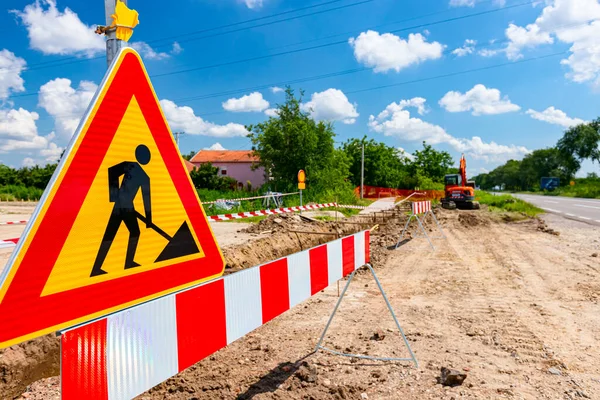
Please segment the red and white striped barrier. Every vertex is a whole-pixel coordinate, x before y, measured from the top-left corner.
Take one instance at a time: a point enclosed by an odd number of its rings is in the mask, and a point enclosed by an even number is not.
[[[362,210],[367,208],[367,206],[349,205],[337,205],[338,208],[354,209],[358,209]]]
[[[220,201],[240,201],[251,200],[268,198],[279,197],[294,195],[299,194],[299,192],[294,192],[292,193],[284,193],[267,195],[251,197],[241,198],[221,199],[214,201],[201,202],[202,205],[209,204],[214,204]]]
[[[17,242],[18,242],[19,238],[11,238],[13,239],[8,239],[0,240],[0,249],[4,248],[8,248],[16,246]]]
[[[22,221],[14,221],[0,222],[0,225],[12,225],[25,224],[29,221],[25,220],[20,220]]]
[[[412,213],[416,215],[424,213],[431,211],[431,201],[420,201],[418,202],[413,202],[411,203],[412,207]]]
[[[266,210],[261,210],[248,212],[244,212],[231,214],[223,214],[219,215],[209,216],[208,217],[210,221],[221,221],[254,217],[259,216],[271,215],[278,214],[286,213],[298,211],[305,211],[312,210],[329,207],[334,207],[337,203],[324,203],[326,204],[321,204],[302,206],[291,207],[274,209]]]
[[[81,399],[94,400],[130,399],[142,393],[194,364],[259,327],[369,262],[369,231],[365,231],[256,267],[235,273],[187,290],[128,309],[64,333],[61,339],[61,379],[63,400]]]

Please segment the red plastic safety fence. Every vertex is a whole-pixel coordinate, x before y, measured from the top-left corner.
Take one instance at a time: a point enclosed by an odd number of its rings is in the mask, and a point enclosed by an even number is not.
[[[386,188],[370,186],[364,186],[364,197],[366,198],[377,199],[387,197],[407,197],[416,192],[422,193],[423,195],[418,197],[422,199],[440,199],[444,197],[444,191],[440,190],[418,190],[402,189]],[[360,187],[355,189],[355,193],[360,196]]]

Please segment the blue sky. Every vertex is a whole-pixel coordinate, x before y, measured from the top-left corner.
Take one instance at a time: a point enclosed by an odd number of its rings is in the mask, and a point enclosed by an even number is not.
[[[305,90],[304,108],[317,118],[334,122],[338,142],[365,135],[412,153],[425,140],[451,153],[457,161],[462,151],[467,154],[470,175],[486,171],[511,158],[521,159],[528,151],[554,145],[568,126],[598,117],[600,74],[600,49],[595,42],[600,33],[600,5],[597,0],[433,0],[411,1],[387,0],[180,0],[170,7],[157,7],[159,3],[130,0],[129,5],[140,13],[140,22],[130,42],[142,55],[173,131],[186,131],[180,142],[183,154],[205,148],[250,149],[243,126],[265,120],[285,98],[279,89],[284,82],[306,79],[290,86]],[[0,161],[11,166],[42,164],[55,160],[66,146],[105,71],[106,65],[103,38],[93,34],[94,26],[105,22],[103,1],[62,0],[5,0],[0,22]],[[586,163],[582,172],[597,170],[597,166]]]

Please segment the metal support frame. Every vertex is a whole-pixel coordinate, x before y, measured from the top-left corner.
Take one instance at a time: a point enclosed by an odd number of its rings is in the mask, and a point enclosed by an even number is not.
[[[371,264],[368,263],[363,265],[369,269],[383,297],[395,323],[410,354],[410,358],[380,357],[339,352],[329,348],[322,346],[322,342],[341,303],[347,290],[351,283],[358,269],[351,273],[345,286],[326,325],[314,350],[315,354],[320,349],[336,355],[355,358],[382,361],[412,361],[417,369],[418,367],[418,362],[413,352],[402,328],[389,301]]]
[[[421,231],[424,235],[417,235],[414,237],[425,237],[428,241],[433,251],[435,251],[435,247],[431,239],[437,239],[441,238],[446,239],[446,237],[438,221],[433,212],[429,209],[421,218],[416,214],[411,214],[404,227],[397,243],[393,249],[397,249],[400,245],[404,238],[404,236],[409,225],[411,220],[414,218],[416,219],[419,225]],[[434,236],[430,237],[427,233],[422,223],[428,215],[431,215],[438,229],[442,236]]]

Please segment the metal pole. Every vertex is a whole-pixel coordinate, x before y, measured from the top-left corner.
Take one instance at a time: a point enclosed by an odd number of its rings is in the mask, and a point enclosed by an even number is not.
[[[364,140],[363,138],[362,147],[361,167],[361,192],[360,196],[362,200],[364,197]]]
[[[303,190],[299,189],[300,203],[300,207],[302,207],[302,191]],[[300,210],[300,214],[302,214],[302,210]]]
[[[118,53],[122,47],[126,47],[126,43],[116,38],[116,29],[112,28],[106,32],[106,44],[107,66],[110,67],[111,63]],[[105,8],[106,26],[112,25],[113,21],[112,16],[115,12],[116,0],[104,0]],[[127,0],[121,0],[126,6],[127,4]]]

